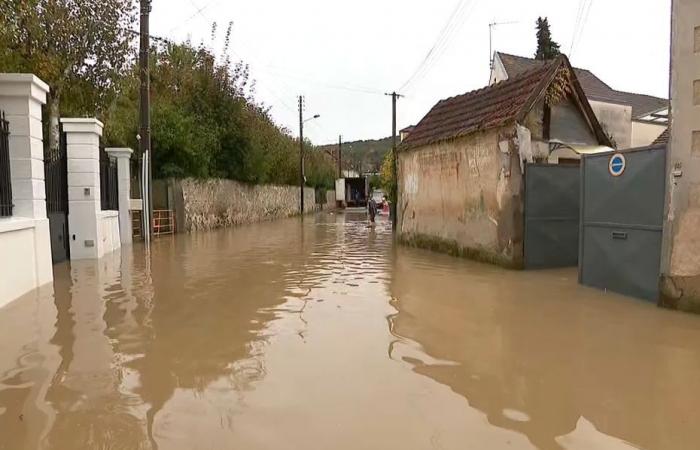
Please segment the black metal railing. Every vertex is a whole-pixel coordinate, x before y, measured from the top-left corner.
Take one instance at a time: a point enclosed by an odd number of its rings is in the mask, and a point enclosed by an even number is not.
[[[103,147],[100,147],[100,178],[101,200],[101,210],[119,210],[118,197],[117,163],[115,159],[109,157],[109,156]]]
[[[60,125],[59,130],[59,144],[58,148],[51,149],[47,147],[44,151],[44,161],[45,185],[47,212],[50,215],[54,213],[68,213],[67,176],[67,148],[66,135]]]
[[[5,117],[4,112],[0,111],[0,217],[12,216],[13,204],[11,182],[10,162],[9,151],[9,123]]]

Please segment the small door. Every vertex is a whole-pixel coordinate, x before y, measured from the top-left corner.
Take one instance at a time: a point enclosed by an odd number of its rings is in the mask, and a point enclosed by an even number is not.
[[[68,235],[68,230],[67,215],[63,212],[48,213],[48,215],[50,230],[50,236],[52,256],[52,260],[54,264],[64,261],[68,259],[69,240]]]

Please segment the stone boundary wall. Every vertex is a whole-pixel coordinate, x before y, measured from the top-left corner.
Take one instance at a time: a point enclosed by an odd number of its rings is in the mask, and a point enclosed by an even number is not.
[[[178,231],[208,230],[288,217],[299,214],[299,186],[259,185],[250,185],[226,179],[216,179],[200,180],[188,178],[180,180],[172,180],[172,188],[178,224]],[[316,205],[314,188],[305,188],[305,214],[320,210],[320,205]]]

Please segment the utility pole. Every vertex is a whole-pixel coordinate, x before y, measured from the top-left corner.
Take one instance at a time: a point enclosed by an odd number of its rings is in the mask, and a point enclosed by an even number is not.
[[[392,96],[392,175],[394,181],[391,186],[391,190],[390,194],[391,202],[392,229],[396,230],[397,225],[398,207],[398,196],[397,187],[398,183],[397,164],[398,157],[397,154],[397,128],[396,123],[397,99],[402,96],[394,92],[386,94]]]
[[[305,182],[304,177],[304,148],[303,125],[303,108],[304,98],[300,95],[298,99],[299,105],[299,129],[300,151],[300,166],[299,170],[300,182],[300,211],[303,219],[304,209],[304,186]]]
[[[140,108],[139,112],[140,118],[139,146],[142,155],[146,155],[143,161],[147,164],[147,182],[145,185],[146,189],[142,193],[142,200],[147,199],[146,206],[146,210],[141,209],[144,217],[144,233],[148,233],[149,241],[153,230],[152,188],[151,190],[152,176],[151,133],[150,122],[150,85],[149,52],[150,43],[149,34],[149,16],[151,9],[151,0],[140,0],[140,50],[139,54],[140,92]]]
[[[342,178],[343,177],[342,172],[342,135],[339,135],[338,150],[338,178]]]

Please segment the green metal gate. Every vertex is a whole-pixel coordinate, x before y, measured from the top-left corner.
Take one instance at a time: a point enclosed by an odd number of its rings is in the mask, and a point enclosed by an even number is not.
[[[549,165],[545,164],[527,164],[525,175],[525,213],[524,264],[526,269],[537,269],[576,266],[578,261],[580,188],[580,170],[578,166]]]
[[[664,202],[665,198],[665,146],[656,146],[613,153],[585,156],[582,163],[582,205],[579,280],[583,284],[653,301],[658,301]]]

